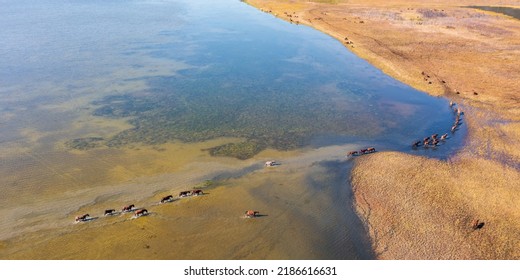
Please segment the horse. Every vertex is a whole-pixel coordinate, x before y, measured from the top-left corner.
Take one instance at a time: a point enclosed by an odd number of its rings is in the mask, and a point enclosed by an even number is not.
[[[246,211],[245,212],[246,217],[250,217],[249,218],[258,216],[259,212],[259,211],[248,210]]]
[[[444,141],[445,140],[447,139],[448,135],[447,133],[446,133],[442,135],[440,139]]]
[[[366,154],[368,150],[366,149],[361,149],[360,152],[362,154]]]
[[[106,211],[105,209],[104,216],[112,215],[115,214],[115,209],[107,209]]]
[[[423,140],[423,142],[429,142],[430,138],[431,137],[425,137]]]
[[[483,227],[485,223],[483,222],[481,222],[477,219],[475,219],[472,223],[472,228],[473,230],[477,230],[483,228]]]
[[[161,203],[171,202],[173,200],[173,196],[171,195],[167,195],[169,196],[166,196],[161,199]]]
[[[436,133],[432,135],[431,138],[435,140],[438,136],[438,134]]]
[[[204,194],[202,190],[198,189],[197,190],[193,190],[191,191],[191,195],[195,196],[202,195]]]
[[[125,206],[122,208],[122,212],[128,212],[132,211],[132,210],[135,206],[134,204],[130,204],[132,205]]]
[[[348,153],[347,156],[355,156],[359,155],[359,152],[357,151],[352,151]]]
[[[140,210],[136,210],[134,213],[134,217],[138,217],[143,216],[148,214],[148,211],[145,209],[138,209]]]
[[[90,216],[89,214],[85,214],[81,216],[77,216],[75,219],[76,222],[82,221],[86,221]]]
[[[420,146],[421,142],[422,141],[416,141],[412,144],[412,148],[415,148]]]
[[[451,129],[451,131],[452,133],[456,131],[457,127],[457,125],[453,125]]]
[[[274,166],[278,164],[274,161],[266,161],[264,165],[267,166]]]
[[[191,195],[191,192],[189,191],[182,191],[179,193],[179,197],[186,197]]]
[[[452,107],[456,104],[457,103],[455,103],[452,101],[450,101],[449,106]]]
[[[371,153],[376,152],[376,149],[374,147],[370,147],[366,149],[367,153]]]

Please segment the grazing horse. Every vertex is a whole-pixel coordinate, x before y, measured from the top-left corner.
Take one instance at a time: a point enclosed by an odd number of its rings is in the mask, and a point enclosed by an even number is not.
[[[447,133],[446,133],[442,135],[440,139],[444,141],[445,140],[447,139],[448,135]]]
[[[104,215],[106,216],[115,214],[115,209],[107,209],[106,211],[105,209]]]
[[[173,196],[171,195],[167,195],[169,196],[166,196],[161,199],[161,203],[164,203],[173,201]]]
[[[77,216],[75,219],[76,222],[82,221],[86,221],[90,216],[89,214],[85,214],[81,216]]]
[[[355,156],[359,155],[359,152],[357,151],[352,151],[348,153],[347,156]]]
[[[122,208],[122,212],[128,212],[132,211],[132,210],[135,206],[134,204],[130,204],[132,205],[125,206]]]
[[[136,210],[134,213],[134,217],[138,217],[143,216],[148,214],[148,211],[145,209],[138,209],[140,210]]]
[[[477,230],[483,228],[483,227],[485,223],[484,222],[480,222],[478,219],[474,219],[476,220],[473,220],[472,224],[472,228],[473,230]]]
[[[259,211],[258,211],[249,210],[245,211],[246,218],[247,217],[249,218],[258,216],[259,212]]]
[[[421,141],[415,141],[412,145],[413,148],[419,147],[421,143]]]
[[[179,193],[179,197],[186,197],[191,195],[191,192],[189,191],[182,191]]]
[[[202,190],[198,189],[197,190],[193,190],[191,191],[191,195],[195,196],[202,195],[204,194]]]

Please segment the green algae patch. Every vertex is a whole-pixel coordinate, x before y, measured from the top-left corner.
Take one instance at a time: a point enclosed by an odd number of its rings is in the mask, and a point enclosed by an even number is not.
[[[248,141],[246,142],[234,143],[230,143],[211,148],[209,150],[210,155],[215,156],[221,156],[232,157],[243,160],[248,159],[252,157],[260,152],[266,148],[266,146],[256,142],[252,141]]]

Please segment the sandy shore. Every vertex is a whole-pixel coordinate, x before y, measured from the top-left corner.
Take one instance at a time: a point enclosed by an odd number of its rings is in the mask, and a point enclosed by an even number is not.
[[[441,161],[398,153],[380,153],[364,157],[356,162],[352,176],[357,211],[369,231],[374,251],[378,259],[520,259],[520,187],[518,183],[520,162],[520,100],[517,93],[520,83],[520,20],[499,14],[463,7],[470,5],[494,5],[520,7],[519,1],[457,1],[456,5],[444,0],[432,1],[395,0],[391,1],[313,1],[293,0],[289,1],[247,0],[251,5],[291,23],[309,25],[336,38],[352,51],[394,78],[435,96],[444,96],[456,102],[465,111],[464,124],[468,126],[469,133],[466,146],[448,161]],[[470,224],[476,219],[485,224],[480,230],[473,230]]]

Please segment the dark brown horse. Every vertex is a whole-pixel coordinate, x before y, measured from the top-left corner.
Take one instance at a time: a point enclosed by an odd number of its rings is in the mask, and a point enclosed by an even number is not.
[[[472,228],[473,230],[477,230],[482,229],[485,223],[484,222],[480,222],[478,219],[474,219],[476,220],[473,220],[472,224]]]
[[[191,195],[195,196],[202,195],[204,194],[202,190],[198,189],[197,190],[193,190],[191,191]]]
[[[191,195],[191,192],[189,191],[182,191],[179,193],[179,197],[186,197]]]
[[[367,153],[371,153],[376,152],[376,149],[374,147],[370,147],[366,149]]]
[[[169,196],[166,196],[161,199],[161,203],[164,203],[173,201],[173,196],[171,195],[167,195]]]
[[[116,214],[115,213],[115,209],[109,209],[105,210],[104,214],[105,216],[110,215]]]
[[[89,214],[83,214],[85,215],[77,216],[75,219],[76,222],[83,221],[89,220],[87,219],[91,217],[90,216]]]

